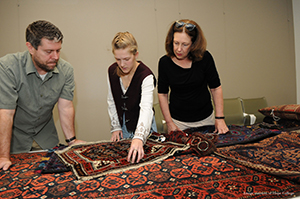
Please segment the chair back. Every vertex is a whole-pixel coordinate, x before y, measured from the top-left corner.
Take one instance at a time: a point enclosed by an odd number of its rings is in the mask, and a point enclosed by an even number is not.
[[[153,103],[153,107],[155,112],[155,119],[157,127],[158,134],[159,133],[167,133],[167,129],[165,119],[164,121],[164,117],[161,110],[160,105],[159,103],[155,103],[154,105]]]
[[[244,117],[242,105],[241,100],[242,99],[238,97],[236,98],[231,98],[223,99],[224,105],[224,111],[225,121],[227,125],[233,124],[238,125],[244,125],[245,121],[245,117]]]
[[[265,97],[261,97],[259,98],[255,98],[243,99],[242,97],[242,103],[244,108],[244,112],[248,114],[254,114],[256,118],[255,123],[259,123],[264,121],[263,120],[265,116],[257,110],[267,107],[267,102]]]

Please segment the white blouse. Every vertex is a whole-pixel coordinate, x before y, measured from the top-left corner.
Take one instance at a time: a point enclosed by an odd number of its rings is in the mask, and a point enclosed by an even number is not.
[[[145,143],[150,132],[152,123],[153,115],[153,96],[154,86],[153,75],[148,75],[143,81],[141,86],[142,88],[141,98],[140,105],[139,103],[140,109],[139,116],[137,126],[134,135],[133,139],[137,138],[140,139]],[[121,126],[119,121],[117,112],[110,85],[109,77],[107,75],[108,85],[108,95],[107,99],[108,105],[108,112],[110,117],[111,123],[111,133],[118,130],[122,130]],[[121,87],[124,95],[126,92],[126,90],[123,85],[122,80],[123,79],[119,78]]]

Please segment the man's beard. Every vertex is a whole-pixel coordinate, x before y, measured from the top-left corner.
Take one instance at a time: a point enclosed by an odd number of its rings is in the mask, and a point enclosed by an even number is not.
[[[40,63],[35,57],[34,60],[34,61],[37,66],[38,67],[46,72],[50,72],[54,70],[55,67],[51,67],[45,64]],[[56,64],[58,63],[56,62],[55,62]]]

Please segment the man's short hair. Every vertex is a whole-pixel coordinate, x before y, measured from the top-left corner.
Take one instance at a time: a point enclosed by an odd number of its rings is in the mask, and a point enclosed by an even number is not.
[[[47,21],[41,20],[29,24],[26,30],[26,42],[29,42],[36,50],[41,43],[41,39],[44,38],[48,39],[49,40],[53,40],[56,42],[62,42],[63,38],[63,35],[59,29],[53,24]]]

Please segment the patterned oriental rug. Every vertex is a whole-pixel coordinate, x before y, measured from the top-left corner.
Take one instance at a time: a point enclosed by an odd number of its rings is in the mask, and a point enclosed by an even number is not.
[[[212,143],[218,147],[230,146],[230,145],[251,143],[255,141],[261,140],[265,138],[280,134],[281,131],[271,129],[263,128],[259,128],[260,125],[246,126],[242,126],[230,125],[229,127],[230,131],[228,133],[216,136],[217,135],[212,133],[214,130],[214,126],[209,126],[189,129],[182,132],[174,132],[170,135],[153,133],[150,138],[156,140],[160,144],[164,139],[173,142],[180,143],[181,145],[176,144],[176,148],[181,147],[185,144],[190,143],[190,148],[184,151],[184,153],[189,153],[193,151],[197,152],[201,156],[210,154],[215,149]],[[57,173],[71,170],[70,167],[66,167],[61,161],[56,154],[51,149],[43,159],[37,172],[46,173]],[[199,133],[203,135],[201,139],[208,142],[211,146],[210,150],[205,151],[193,146],[191,137],[192,138],[196,133],[196,137],[202,136]],[[120,150],[124,150],[124,146],[126,148],[125,150],[129,147],[128,143],[123,146],[115,146],[120,148]],[[60,150],[65,148],[67,146],[60,146],[55,148]],[[70,161],[71,166],[76,163],[76,161]],[[119,151],[114,149],[114,145],[111,151]],[[128,166],[138,167],[138,165],[130,165]],[[204,145],[203,148],[207,148],[207,145]],[[167,158],[165,155],[162,159]],[[120,171],[123,169],[116,168]],[[155,154],[159,156],[159,153]],[[80,173],[84,173],[81,170]],[[105,166],[108,168],[110,166]],[[159,159],[157,156],[157,160]],[[129,169],[130,167],[126,168]]]
[[[81,180],[88,180],[105,175],[113,173],[117,173],[123,171],[136,168],[163,160],[174,155],[175,153],[184,152],[197,152],[199,156],[207,155],[213,152],[216,149],[213,141],[217,140],[215,136],[198,134],[194,134],[187,137],[185,133],[177,132],[165,140],[167,142],[160,142],[149,138],[144,145],[144,156],[139,163],[131,163],[126,160],[131,143],[131,139],[127,139],[117,142],[105,141],[101,141],[94,143],[88,143],[70,146],[65,149],[61,150],[55,152],[65,165],[71,168],[77,178]],[[152,137],[154,138],[161,139],[160,134],[152,135]]]
[[[166,199],[170,198],[179,199],[185,198],[214,199],[258,199],[291,198],[300,194],[300,184],[294,182],[289,180],[254,170],[219,156],[213,155],[198,157],[197,153],[185,154],[186,155],[179,154],[158,162],[122,172],[113,174],[109,174],[101,177],[85,181],[78,181],[71,171],[67,172],[47,174],[36,173],[36,170],[46,153],[31,153],[15,154],[11,155],[13,165],[6,171],[0,170],[0,198],[35,198],[39,199],[48,198],[70,199],[91,198],[104,198],[141,199],[145,198],[160,199]]]
[[[72,170],[76,177],[81,180],[90,180],[90,179],[106,175],[112,173],[116,173],[127,170],[136,168],[152,163],[163,160],[169,157],[174,155],[177,151],[185,151],[190,147],[182,144],[170,143],[159,143],[154,141],[148,140],[144,147],[145,156],[140,162],[134,164],[127,161],[127,157],[131,142],[131,139],[127,139],[118,142],[104,141],[93,143],[87,143],[68,147],[63,150],[55,152],[65,165],[69,166]]]
[[[218,148],[216,154],[227,159],[229,159],[237,163],[259,171],[267,173],[291,180],[295,182],[300,183],[300,131],[296,132],[283,132],[278,135],[273,137],[267,138],[257,143],[250,144],[244,145],[238,145],[222,148]]]
[[[256,124],[254,125],[248,126],[228,125],[229,130],[230,131],[225,134],[219,134],[218,137],[217,141],[215,143],[216,147],[221,147],[230,146],[238,144],[244,144],[256,142],[265,138],[274,136],[279,134],[283,131],[276,129],[262,128],[261,125],[263,124]],[[207,134],[214,134],[215,126],[205,126],[196,128],[191,128],[183,131],[188,134],[192,134],[196,132],[206,135]]]

